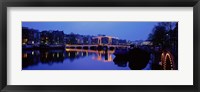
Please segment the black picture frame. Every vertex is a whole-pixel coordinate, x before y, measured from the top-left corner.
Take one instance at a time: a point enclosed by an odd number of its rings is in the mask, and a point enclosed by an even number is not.
[[[0,16],[1,14],[0,21],[0,90],[3,92],[24,92],[29,91],[27,92],[44,91],[67,91],[71,92],[88,91],[103,91],[132,92],[186,92],[198,92],[200,91],[199,78],[199,60],[198,56],[199,52],[199,39],[198,35],[200,35],[200,32],[198,32],[200,29],[200,0],[1,0],[0,3]],[[104,85],[86,85],[88,86],[78,85],[77,86],[69,85],[64,86],[54,85],[50,86],[46,85],[38,86],[40,85],[7,85],[7,30],[7,7],[70,7],[104,7],[159,7],[193,7],[193,24],[194,22],[193,28],[194,28],[193,32],[194,46],[193,51],[194,55],[193,66],[194,66],[193,71],[193,81],[194,85],[183,85],[185,86],[177,85],[141,85],[143,86],[137,85],[121,85],[117,86],[111,85],[108,86]]]

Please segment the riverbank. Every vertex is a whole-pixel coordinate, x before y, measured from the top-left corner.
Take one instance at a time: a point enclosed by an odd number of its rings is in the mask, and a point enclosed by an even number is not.
[[[63,45],[24,45],[23,47],[22,45],[22,50],[43,50],[46,49],[44,50],[58,49],[65,49],[65,46]]]

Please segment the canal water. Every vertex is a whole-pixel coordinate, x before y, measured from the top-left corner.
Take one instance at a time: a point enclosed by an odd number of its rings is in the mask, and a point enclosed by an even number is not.
[[[114,50],[103,51],[93,50],[74,49],[67,49],[65,50],[23,50],[22,55],[22,70],[130,70],[130,69],[126,61],[122,59],[119,60],[113,53],[114,53]]]

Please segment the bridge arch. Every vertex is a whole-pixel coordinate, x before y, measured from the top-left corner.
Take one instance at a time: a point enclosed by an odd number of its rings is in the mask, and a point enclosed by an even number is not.
[[[174,58],[175,57],[171,54],[172,53],[168,51],[164,51],[163,53],[162,51],[161,57],[161,61],[162,69],[165,70],[172,70],[176,69]]]
[[[102,38],[108,38],[108,44],[111,45],[112,43],[112,38],[116,38],[117,37],[107,36],[99,36],[95,37],[93,37],[98,39],[98,45],[102,45]]]

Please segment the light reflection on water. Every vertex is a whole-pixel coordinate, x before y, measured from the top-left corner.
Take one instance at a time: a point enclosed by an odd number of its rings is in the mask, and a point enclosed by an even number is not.
[[[129,70],[129,66],[128,68],[126,64],[121,65],[120,66],[121,62],[113,62],[113,59],[115,58],[114,54],[113,56],[114,50],[102,51],[104,50],[99,51],[97,50],[93,50],[75,49],[67,49],[65,50],[42,50],[31,50],[23,51],[22,56],[22,69],[25,70]]]

